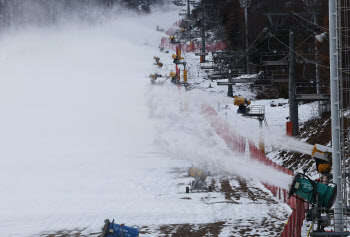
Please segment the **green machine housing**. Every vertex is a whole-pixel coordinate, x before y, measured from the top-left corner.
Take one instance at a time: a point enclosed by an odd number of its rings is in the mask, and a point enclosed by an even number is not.
[[[335,201],[336,197],[337,188],[334,183],[327,183],[327,184],[311,180],[311,179],[304,174],[298,173],[294,178],[289,191],[289,199],[293,195],[300,197],[313,204],[316,204],[316,194],[318,194],[318,207],[323,207],[328,209],[332,207]]]

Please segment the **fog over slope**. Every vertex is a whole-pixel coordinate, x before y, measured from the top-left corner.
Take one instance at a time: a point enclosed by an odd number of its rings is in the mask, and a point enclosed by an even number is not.
[[[257,176],[264,181],[283,187],[289,182],[289,178],[282,174],[264,172],[264,167],[238,156],[231,152],[200,113],[201,97],[206,97],[209,103],[214,99],[210,95],[195,91],[188,94],[189,111],[182,114],[177,87],[152,87],[147,76],[154,71],[153,56],[159,54],[158,46],[163,33],[154,31],[157,24],[168,29],[178,18],[178,9],[166,8],[153,9],[152,14],[144,15],[127,11],[116,7],[117,14],[99,7],[90,6],[69,14],[62,10],[54,20],[33,5],[24,9],[23,18],[14,18],[9,27],[2,28],[0,36],[0,66],[1,70],[0,85],[0,189],[4,191],[0,198],[0,232],[2,236],[35,236],[43,232],[80,228],[85,233],[97,232],[107,217],[131,225],[145,226],[184,223],[212,223],[232,216],[234,205],[216,207],[208,205],[199,199],[190,201],[181,199],[185,189],[179,185],[179,174],[173,170],[186,170],[193,164],[209,164],[216,171],[253,178]],[[161,56],[171,58],[170,53]],[[163,65],[173,69],[174,65]]]
[[[149,81],[144,77],[153,67],[151,61],[157,48],[161,35],[154,30],[157,22],[161,21],[164,27],[168,27],[177,19],[177,15],[159,12],[152,15],[122,14],[116,17],[108,15],[108,11],[94,18],[100,24],[91,24],[85,21],[63,21],[53,25],[29,24],[25,27],[11,27],[0,34],[0,65],[1,69],[0,88],[0,140],[1,146],[0,187],[3,192],[0,199],[0,232],[2,236],[28,236],[42,231],[89,226],[99,228],[104,219],[125,216],[129,212],[129,217],[122,220],[134,225],[139,221],[133,217],[141,202],[147,203],[147,193],[143,187],[156,183],[158,177],[153,175],[151,170],[164,166],[162,162],[164,156],[158,146],[153,145],[154,135],[148,115],[145,95]],[[120,208],[120,203],[126,203],[131,197],[135,197],[128,205]],[[166,167],[172,166],[170,160]],[[166,171],[160,170],[159,176]],[[149,204],[150,209],[155,205]]]
[[[21,27],[25,25],[46,25],[64,21],[86,21],[92,23],[98,21],[106,21],[109,16],[114,16],[122,14],[124,12],[136,12],[139,14],[147,14],[161,6],[167,7],[163,0],[81,0],[0,0],[0,25],[2,29],[10,26],[13,27]]]

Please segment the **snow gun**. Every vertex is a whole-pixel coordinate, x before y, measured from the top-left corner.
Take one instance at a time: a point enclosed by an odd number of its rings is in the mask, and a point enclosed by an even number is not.
[[[235,97],[234,100],[234,105],[239,106],[238,110],[237,111],[238,114],[245,114],[249,112],[250,110],[250,108],[246,108],[251,104],[251,101],[248,101],[246,98],[242,97]]]
[[[153,64],[156,65],[161,68],[162,66],[163,68],[163,63],[159,62],[157,62]]]
[[[162,75],[156,73],[154,74],[150,74],[149,78],[156,80],[158,77],[162,77]]]
[[[195,190],[198,191],[207,191],[212,192],[212,186],[208,186],[206,180],[207,176],[210,176],[210,172],[204,171],[204,170],[192,167],[191,167],[188,172],[188,175],[194,178],[196,180],[191,181],[190,186],[192,187],[186,187],[186,193],[188,193]]]
[[[207,172],[203,171],[203,170],[192,167],[191,167],[188,172],[188,175],[196,179],[200,179],[203,183],[206,180],[207,176]]]
[[[114,218],[112,222],[111,223],[109,219],[105,219],[105,224],[102,229],[102,234],[98,237],[138,237],[139,235],[139,229],[137,228],[130,227],[126,226],[123,224],[115,224],[114,222]]]
[[[332,164],[332,149],[329,147],[317,144],[316,144],[313,149],[311,155],[311,157],[315,159],[316,163],[316,168],[319,173],[323,174],[327,174],[331,172]]]
[[[173,36],[171,36],[169,37],[170,43],[175,44],[179,43],[179,42],[175,40],[177,39]]]
[[[234,105],[239,106],[243,105],[247,106],[251,104],[252,103],[243,97],[235,97],[234,100]]]
[[[158,62],[160,61],[160,58],[155,56],[154,59],[157,63]]]
[[[181,57],[181,53],[177,53],[179,54],[174,54],[172,55],[173,63],[177,64],[181,64],[180,61],[181,60],[185,59],[183,58],[185,57]]]
[[[300,197],[304,199],[311,204],[315,204],[319,207],[323,207],[329,209],[332,207],[336,199],[336,194],[337,186],[333,183],[324,183],[312,180],[304,174],[298,173],[294,178],[289,190],[289,198],[294,195]]]

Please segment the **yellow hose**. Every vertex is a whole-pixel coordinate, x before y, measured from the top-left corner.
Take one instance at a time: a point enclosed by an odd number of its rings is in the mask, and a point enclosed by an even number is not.
[[[307,237],[309,237],[311,230],[314,224],[314,223],[313,221],[310,227],[308,232]]]

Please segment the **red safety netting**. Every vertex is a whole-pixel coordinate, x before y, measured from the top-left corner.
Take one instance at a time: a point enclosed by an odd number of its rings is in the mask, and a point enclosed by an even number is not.
[[[205,48],[206,46],[206,50],[207,54],[209,52],[221,51],[226,49],[226,43],[224,42],[216,42],[214,43],[206,43]],[[180,44],[182,52],[193,52],[197,53],[201,52],[201,43],[191,43],[189,44]],[[175,45],[175,44],[170,43],[169,39],[165,37],[164,36],[161,40],[161,46],[168,49],[175,51],[178,44]]]
[[[214,43],[207,43],[205,47],[207,53],[210,52],[221,51],[226,49],[226,43],[224,42],[216,42]],[[192,43],[190,44],[181,44],[180,46],[182,51],[187,52],[200,52],[201,50],[201,44],[199,43]],[[183,21],[183,19],[180,19],[173,24],[173,26],[164,33],[170,36],[170,35],[174,35],[179,28]],[[161,46],[165,48],[170,49],[174,51],[176,50],[176,45],[170,43],[169,39],[165,37],[164,36],[161,40]]]
[[[271,191],[273,195],[283,200],[291,207],[293,211],[280,236],[281,237],[301,237],[301,229],[305,216],[305,212],[308,207],[304,202],[294,197],[287,198],[288,194],[287,190],[268,184],[264,184],[265,187]],[[216,132],[216,133],[222,137],[225,142],[233,151],[245,154],[246,138],[241,136],[234,132],[231,128],[217,113],[214,108],[206,104],[202,105],[202,112]],[[291,171],[277,164],[270,160],[257,148],[253,142],[249,141],[249,150],[251,159],[254,159],[265,164],[265,165],[274,167],[278,171],[291,175],[294,175]],[[179,45],[171,44],[169,40],[164,36],[161,40],[161,46],[168,49],[178,52],[179,46],[182,52],[201,52],[201,43],[194,43]],[[226,43],[222,42],[217,42],[210,44],[206,44],[206,52],[220,51],[226,49]],[[166,31],[166,35],[174,35],[180,26],[183,20],[181,19],[173,24],[171,28]],[[180,77],[180,70],[176,65],[176,71]]]
[[[165,34],[170,35],[174,35],[174,34],[178,29],[182,23],[183,19],[181,19],[179,20],[174,23],[173,22],[173,27],[169,28],[165,33]]]
[[[279,237],[301,237],[301,228],[303,224],[303,220],[305,219],[305,213],[308,208],[308,204],[299,199],[292,197],[288,200],[288,191],[275,186],[263,183],[266,188],[271,191],[272,194],[280,199],[282,199],[291,207],[293,211],[286,224],[283,231]],[[202,113],[214,129],[217,134],[221,137],[232,150],[241,153],[245,153],[246,138],[235,133],[231,128],[227,122],[220,117],[212,106],[203,103],[202,108]],[[251,159],[253,159],[263,163],[268,166],[274,167],[274,168],[279,171],[293,176],[293,172],[279,165],[267,158],[261,150],[251,141],[249,141],[249,151]]]
[[[228,146],[230,148],[234,151],[244,154],[245,152],[246,140],[245,138],[241,136],[236,134],[231,128],[217,113],[214,108],[208,105],[204,104],[203,106],[202,104],[202,112],[203,114],[214,129],[216,133],[220,135]]]
[[[180,44],[174,44],[170,43],[169,39],[165,37],[164,36],[161,40],[161,46],[165,48],[170,49],[176,52],[177,56],[179,52],[178,50],[181,49],[182,52],[194,52],[196,53],[201,52],[201,45],[200,43]],[[226,43],[224,42],[217,42],[205,45],[206,50],[206,53],[210,52],[221,51],[225,50],[226,48]],[[180,19],[173,24],[173,27],[169,28],[165,33],[168,35],[174,35],[182,23],[183,19]],[[177,74],[180,79],[180,68],[177,67],[177,64],[175,68]]]

